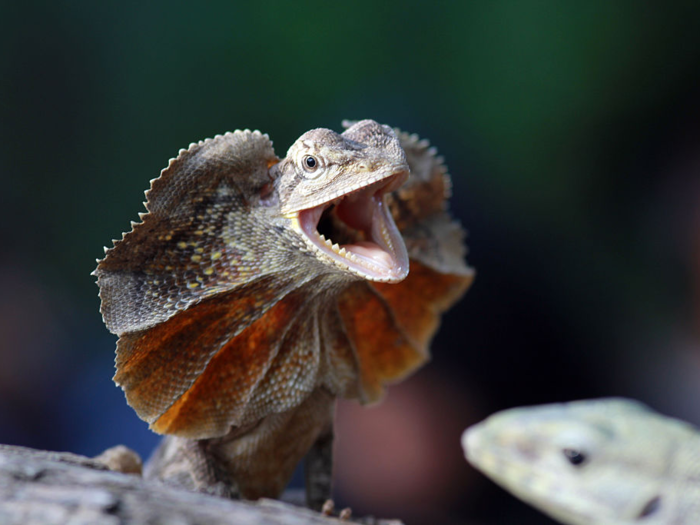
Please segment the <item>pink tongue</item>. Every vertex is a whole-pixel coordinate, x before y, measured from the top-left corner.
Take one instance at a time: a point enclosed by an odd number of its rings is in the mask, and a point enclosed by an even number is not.
[[[343,245],[343,247],[354,254],[370,261],[380,266],[387,268],[392,268],[392,258],[390,254],[382,249],[375,243],[364,241],[358,241],[358,243]]]

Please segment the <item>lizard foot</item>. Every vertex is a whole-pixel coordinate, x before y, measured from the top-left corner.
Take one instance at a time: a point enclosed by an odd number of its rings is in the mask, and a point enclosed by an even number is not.
[[[142,461],[138,454],[124,445],[117,445],[106,450],[92,459],[104,465],[110,470],[129,474],[142,475]]]

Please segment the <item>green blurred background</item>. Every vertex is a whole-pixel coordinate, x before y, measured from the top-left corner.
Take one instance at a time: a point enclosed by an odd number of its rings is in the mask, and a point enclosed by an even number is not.
[[[102,325],[92,271],[103,247],[122,234],[142,210],[143,191],[176,152],[191,142],[236,128],[259,129],[271,135],[281,157],[297,136],[314,127],[340,128],[341,119],[372,118],[428,137],[446,159],[454,184],[453,213],[469,228],[470,262],[479,273],[467,297],[447,316],[433,347],[434,363],[392,392],[382,406],[368,411],[344,402],[339,411],[337,499],[362,513],[401,518],[410,523],[551,524],[467,467],[459,449],[460,430],[494,411],[511,406],[607,395],[631,395],[669,414],[700,422],[700,3],[617,1],[485,1],[475,2],[92,2],[5,2],[0,5],[0,222],[0,442],[94,454],[120,441],[147,455],[157,440],[126,406],[121,392],[111,384],[114,339]]]

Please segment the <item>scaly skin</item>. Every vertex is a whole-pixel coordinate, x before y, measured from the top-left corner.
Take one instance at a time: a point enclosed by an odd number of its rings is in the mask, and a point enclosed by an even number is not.
[[[468,461],[519,498],[565,524],[628,525],[700,524],[700,434],[697,429],[684,422],[663,416],[634,401],[613,398],[520,408],[503,411],[468,429],[463,436],[463,444]]]
[[[105,325],[118,336],[115,382],[123,388],[129,405],[158,433],[169,434],[146,468],[146,475],[221,494],[239,494],[246,498],[278,497],[300,459],[313,447],[311,464],[329,470],[335,397],[355,398],[366,404],[381,399],[384,384],[404,378],[428,360],[429,344],[443,313],[466,291],[474,275],[464,262],[463,231],[445,211],[450,182],[443,165],[427,143],[367,119],[350,125],[342,135],[323,128],[303,134],[279,161],[266,134],[240,130],[194,144],[174,158],[147,192],[147,213],[100,261],[96,270]],[[308,498],[316,508],[328,495],[328,471],[310,475]]]

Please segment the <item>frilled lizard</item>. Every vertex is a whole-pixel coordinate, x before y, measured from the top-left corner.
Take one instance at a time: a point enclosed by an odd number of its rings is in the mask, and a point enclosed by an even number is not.
[[[604,398],[565,403],[512,409],[501,412],[468,429],[463,436],[463,444],[469,461],[513,494],[563,523],[574,525],[592,524],[603,525],[643,524],[648,525],[695,525],[700,523],[700,431],[687,423],[658,414],[640,403],[626,399]]]
[[[279,496],[300,459],[307,455],[307,501],[315,509],[329,496],[334,398],[355,398],[366,404],[381,399],[384,384],[404,378],[428,360],[430,342],[443,312],[465,293],[474,275],[466,263],[462,228],[447,215],[449,179],[441,160],[426,142],[369,120],[346,124],[343,134],[320,128],[301,135],[281,161],[276,157],[269,137],[257,131],[235,131],[193,144],[170,162],[146,193],[148,214],[108,250],[96,269],[105,325],[118,336],[115,381],[124,390],[128,402],[156,433],[168,434],[146,468],[146,474],[198,489],[251,498]]]

